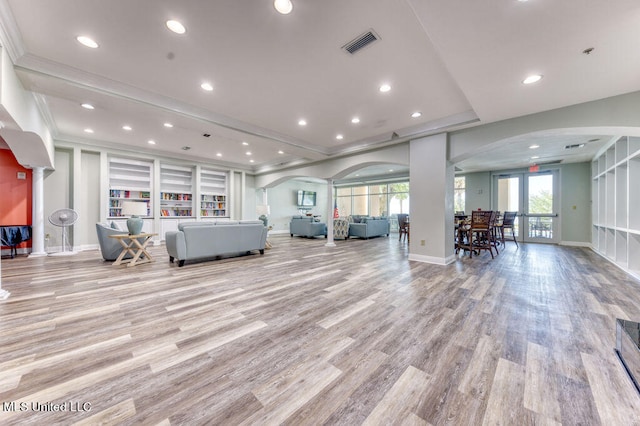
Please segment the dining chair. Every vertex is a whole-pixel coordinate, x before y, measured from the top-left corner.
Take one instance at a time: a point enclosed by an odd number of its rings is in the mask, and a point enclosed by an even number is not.
[[[511,212],[505,212],[503,217],[502,222],[499,228],[499,231],[501,242],[506,247],[505,238],[505,230],[510,230],[511,236],[511,240],[515,242],[515,243],[518,248],[518,243],[516,237],[514,228],[515,224],[515,220],[518,212],[513,211]]]
[[[399,241],[403,239],[404,236],[405,240],[409,235],[409,231],[408,214],[397,214],[398,223],[399,235]]]
[[[460,231],[461,235],[457,250],[461,249],[469,251],[471,258],[474,253],[479,254],[480,250],[487,250],[490,252],[492,259],[494,258],[493,251],[495,247],[492,235],[493,231],[491,225],[492,217],[495,218],[495,212],[489,211],[473,210],[471,217],[471,222]]]

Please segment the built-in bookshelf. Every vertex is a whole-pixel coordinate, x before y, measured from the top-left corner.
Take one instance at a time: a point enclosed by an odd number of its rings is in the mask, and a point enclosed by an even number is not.
[[[227,173],[204,169],[202,169],[200,175],[200,217],[228,217],[227,192]]]
[[[169,165],[160,165],[160,213],[161,217],[193,217],[193,172],[192,168]]]
[[[613,141],[592,163],[592,177],[593,181],[592,190],[592,245],[595,250],[635,276],[640,277],[640,213],[640,192],[637,187],[637,182],[640,182],[640,138],[623,136]]]
[[[125,200],[142,201],[146,201],[147,205],[147,216],[151,216],[152,206],[151,194],[152,192],[152,177],[153,163],[149,162],[118,158],[109,158],[109,206],[108,217],[113,218],[122,217],[122,202]]]

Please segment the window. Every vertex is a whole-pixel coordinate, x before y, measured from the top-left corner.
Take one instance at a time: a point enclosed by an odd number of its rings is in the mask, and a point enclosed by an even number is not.
[[[466,180],[464,176],[459,177],[455,177],[454,184],[454,211],[465,211],[465,192]]]
[[[343,217],[351,215],[390,216],[399,213],[408,213],[409,207],[409,185],[407,181],[403,183],[365,185],[349,187],[336,187],[336,200],[339,216]]]

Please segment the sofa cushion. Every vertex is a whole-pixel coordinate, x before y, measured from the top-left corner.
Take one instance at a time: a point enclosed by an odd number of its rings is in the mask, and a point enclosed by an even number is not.
[[[259,224],[264,225],[264,222],[260,220],[241,220],[240,219],[239,224],[244,225]]]
[[[180,223],[178,226],[178,230],[182,231],[186,228],[193,227],[207,227],[214,226],[214,222],[202,221],[197,221],[193,222],[188,222]]]

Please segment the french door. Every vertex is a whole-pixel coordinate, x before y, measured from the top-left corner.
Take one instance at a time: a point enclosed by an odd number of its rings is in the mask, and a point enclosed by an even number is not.
[[[517,241],[530,242],[559,243],[559,221],[557,213],[559,209],[558,194],[559,183],[557,169],[532,173],[518,173],[494,175],[493,202],[493,208],[502,212],[509,211],[518,211],[514,228]]]

